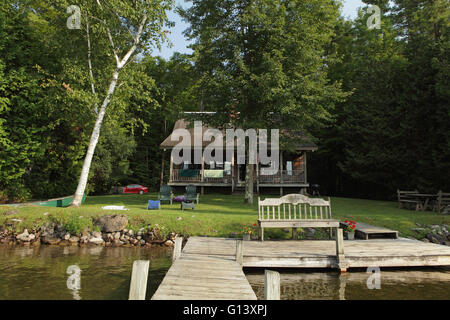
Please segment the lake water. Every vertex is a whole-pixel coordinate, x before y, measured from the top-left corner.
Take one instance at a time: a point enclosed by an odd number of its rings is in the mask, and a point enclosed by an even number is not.
[[[430,267],[431,268],[399,269],[382,269],[379,274],[379,289],[375,288],[377,283],[373,273],[367,274],[366,270],[356,271],[351,271],[341,275],[336,272],[324,272],[312,271],[308,272],[295,270],[280,270],[281,292],[281,300],[288,300],[403,300],[407,299],[414,300],[450,300],[450,268]],[[259,300],[264,298],[264,270],[251,270],[245,273]],[[373,288],[369,290],[367,282]]]
[[[46,246],[34,247],[12,246],[0,246],[0,300],[13,300],[17,299],[32,300],[36,299],[57,300],[85,299],[90,300],[127,300],[133,261],[141,259],[151,261],[147,290],[147,299],[151,298],[171,265],[172,248],[119,248]],[[303,271],[288,269],[278,270],[281,274],[281,298],[292,300],[329,299],[387,299],[450,299],[450,268],[423,268],[410,270],[381,270],[380,277],[381,289],[368,290],[366,281],[371,275],[363,270],[340,275],[336,272]],[[245,269],[247,277],[259,300],[264,298],[264,269]],[[67,273],[69,266],[77,266],[80,271],[80,290],[69,289],[67,282],[72,275]]]
[[[166,248],[121,248],[62,246],[43,246],[37,247],[9,246],[0,246],[0,300],[13,300],[17,299],[30,300],[38,299],[55,300],[87,299],[92,300],[115,300],[128,299],[128,295],[131,276],[132,265],[135,260],[150,260],[150,269],[147,290],[147,299],[153,295],[171,264],[172,249]],[[68,266],[78,266],[81,271],[80,278],[81,290],[69,290],[66,282],[70,276],[67,272]]]

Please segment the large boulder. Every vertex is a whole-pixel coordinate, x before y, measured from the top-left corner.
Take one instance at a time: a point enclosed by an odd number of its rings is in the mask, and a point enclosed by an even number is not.
[[[125,215],[105,215],[107,216],[102,216],[97,219],[94,221],[94,225],[99,227],[100,228],[102,232],[110,233],[111,232],[117,232],[121,231],[126,228],[126,227],[128,223],[128,217]]]
[[[42,236],[41,239],[41,243],[43,244],[54,245],[58,245],[61,241],[61,239],[51,236]]]
[[[23,233],[18,235],[17,236],[16,238],[21,241],[26,242],[27,242],[31,241],[35,239],[35,235],[33,234],[29,234],[27,229],[25,229]]]

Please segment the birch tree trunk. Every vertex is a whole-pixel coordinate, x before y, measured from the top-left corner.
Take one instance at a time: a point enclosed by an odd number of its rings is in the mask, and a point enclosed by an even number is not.
[[[147,19],[147,14],[144,14],[143,18],[139,26],[134,40],[134,44],[121,60],[118,55],[116,50],[110,29],[106,26],[106,31],[113,50],[115,61],[116,59],[116,65],[107,93],[99,111],[91,137],[88,149],[84,162],[78,185],[72,202],[70,207],[77,207],[81,206],[83,196],[88,180],[91,163],[100,134],[101,126],[108,106],[116,88],[119,76],[121,70],[127,63],[136,50],[145,26]],[[90,39],[89,42],[89,52],[88,56],[90,61]],[[95,88],[93,93],[95,96]],[[107,21],[104,21],[105,25]],[[86,30],[89,30],[88,26]]]
[[[106,112],[107,107],[109,103],[117,85],[120,70],[116,69],[113,74],[112,80],[111,80],[107,94],[103,102],[99,112],[97,118],[91,137],[87,153],[84,161],[82,170],[79,181],[73,200],[71,204],[72,207],[78,207],[81,205],[82,199],[87,183],[91,164],[95,149],[99,139],[101,126]]]

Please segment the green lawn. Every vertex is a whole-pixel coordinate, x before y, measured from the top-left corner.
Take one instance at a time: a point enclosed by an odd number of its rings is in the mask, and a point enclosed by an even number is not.
[[[93,196],[87,197],[85,204],[80,208],[58,208],[30,206],[20,208],[0,207],[0,225],[3,225],[12,219],[19,219],[23,221],[15,224],[17,231],[21,231],[25,228],[35,229],[50,219],[71,225],[72,229],[89,225],[90,219],[85,217],[95,217],[100,215],[118,213],[128,215],[130,220],[130,228],[135,229],[149,225],[153,227],[157,225],[167,232],[173,231],[186,236],[193,235],[201,235],[227,237],[232,233],[241,234],[244,225],[256,224],[257,216],[257,197],[254,206],[243,204],[243,195],[208,194],[200,197],[200,203],[195,210],[180,211],[180,204],[163,204],[161,210],[146,210],[147,199],[157,199],[157,194],[147,195],[119,195]],[[341,220],[350,219],[357,221],[385,227],[399,231],[401,236],[412,236],[421,239],[426,233],[420,234],[410,229],[417,227],[416,222],[422,225],[443,224],[450,224],[450,216],[431,212],[417,212],[412,210],[398,209],[396,202],[379,201],[343,198],[332,198],[332,207],[333,217]],[[107,205],[123,205],[130,209],[129,211],[106,211],[100,208]],[[285,238],[290,236],[280,230],[267,230],[267,236],[274,238]],[[3,213],[14,209],[19,211],[11,215],[4,215]]]

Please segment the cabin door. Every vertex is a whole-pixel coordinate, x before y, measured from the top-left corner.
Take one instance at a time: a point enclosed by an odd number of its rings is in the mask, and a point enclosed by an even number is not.
[[[246,166],[245,164],[241,164],[239,165],[238,166],[238,182],[245,182],[246,170]]]

